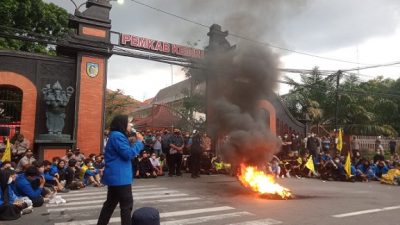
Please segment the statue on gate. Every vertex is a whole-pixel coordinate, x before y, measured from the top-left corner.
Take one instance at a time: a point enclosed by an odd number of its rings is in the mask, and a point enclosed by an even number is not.
[[[58,81],[52,86],[48,83],[42,90],[47,107],[46,110],[46,125],[48,130],[48,134],[55,135],[61,135],[64,127],[65,109],[68,103],[70,98],[74,92],[74,88],[70,86],[64,91],[62,87]]]

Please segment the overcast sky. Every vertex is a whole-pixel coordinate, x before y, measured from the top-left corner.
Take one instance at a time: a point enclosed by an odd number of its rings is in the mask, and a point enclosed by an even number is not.
[[[310,53],[321,56],[366,64],[377,64],[400,61],[400,0],[394,0],[246,0],[137,0],[152,6],[192,20],[208,26],[214,23],[220,24],[224,30],[259,41],[268,43],[302,52]],[[150,9],[129,0],[125,0],[122,6],[113,1],[113,8],[111,12],[112,30],[163,41],[185,45],[189,42],[198,42],[200,47],[206,46],[208,41],[207,33],[208,29]],[[109,59],[108,88],[113,89],[119,89],[139,100],[143,100],[154,96],[160,89],[184,79],[184,74],[179,67],[173,66],[171,71],[171,65],[125,57],[113,56]],[[321,69],[336,70],[357,67],[357,64],[345,63],[320,59],[277,49],[275,51],[280,55],[281,67],[288,68],[310,69],[317,65]],[[394,78],[400,78],[400,66],[359,71],[363,79],[369,79],[378,75]],[[44,0],[57,4],[72,13],[74,8],[70,0]],[[240,45],[243,40],[228,36],[230,43]],[[288,86],[281,85],[277,91],[282,94],[288,92]],[[83,0],[74,0],[82,4]],[[259,44],[260,49],[266,47]],[[290,77],[299,77],[294,74]]]

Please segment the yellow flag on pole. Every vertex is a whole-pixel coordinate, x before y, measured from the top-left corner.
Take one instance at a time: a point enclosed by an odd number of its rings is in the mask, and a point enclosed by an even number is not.
[[[1,162],[10,161],[11,161],[11,147],[9,139],[7,139],[6,147],[5,151],[1,160],[3,161]]]
[[[342,129],[339,129],[338,133],[337,146],[338,147],[336,147],[338,151],[341,151],[343,146],[342,131]]]
[[[348,153],[344,167],[344,169],[346,172],[347,177],[351,177],[351,159],[350,152],[348,152]]]
[[[307,168],[314,173],[315,173],[314,163],[313,161],[312,154],[307,161],[307,163],[305,165],[306,169]]]

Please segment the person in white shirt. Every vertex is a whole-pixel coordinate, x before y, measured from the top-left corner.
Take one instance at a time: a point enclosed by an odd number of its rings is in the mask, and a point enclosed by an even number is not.
[[[157,175],[158,176],[162,176],[164,175],[163,172],[159,159],[157,157],[156,153],[152,153],[150,159],[150,161],[153,167],[154,168]]]
[[[162,151],[162,147],[161,140],[162,140],[161,135],[159,132],[157,132],[154,143],[153,148],[154,152],[156,153],[157,157],[159,157]]]

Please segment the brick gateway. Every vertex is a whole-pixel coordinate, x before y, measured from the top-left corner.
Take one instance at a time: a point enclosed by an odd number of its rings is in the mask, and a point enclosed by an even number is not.
[[[48,159],[54,156],[65,155],[65,149],[77,146],[87,155],[91,153],[100,153],[103,143],[105,93],[107,77],[107,60],[113,54],[145,59],[183,66],[196,67],[196,62],[206,57],[206,52],[221,43],[226,43],[227,32],[222,32],[220,26],[216,25],[211,26],[208,35],[210,39],[210,44],[206,51],[178,45],[111,31],[111,21],[108,16],[112,5],[106,0],[88,0],[86,4],[86,10],[82,12],[76,10],[74,15],[70,15],[70,26],[75,32],[64,39],[52,44],[56,44],[57,56],[46,56],[16,51],[0,50],[0,88],[6,86],[12,86],[22,90],[22,105],[20,125],[20,130],[30,142],[39,159]],[[70,137],[69,139],[49,139],[42,135],[47,133],[46,122],[46,101],[41,91],[49,84],[53,84],[58,81],[63,88],[72,87],[75,91],[71,97],[65,111],[65,124],[62,133]],[[282,104],[277,96],[268,96],[258,104],[265,112],[266,121],[274,133],[279,134],[294,131],[301,134],[305,134],[305,125],[294,119]],[[112,45],[110,35],[117,33],[120,38],[119,44]],[[206,123],[212,123],[212,110],[209,106],[207,112],[208,118]],[[207,98],[211,97],[212,91],[207,91]],[[206,89],[212,89],[212,82],[206,82],[211,85]],[[216,134],[209,131],[212,137],[216,137]],[[231,47],[229,43],[226,48]]]

